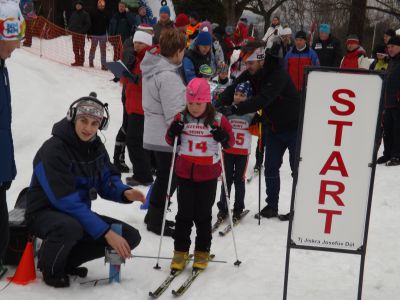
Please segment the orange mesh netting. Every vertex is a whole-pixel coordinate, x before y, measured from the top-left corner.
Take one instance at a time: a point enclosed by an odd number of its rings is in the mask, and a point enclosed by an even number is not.
[[[88,67],[91,61],[95,69],[101,69],[102,65],[107,61],[115,61],[120,59],[122,51],[122,44],[120,36],[89,36],[72,32],[56,25],[52,23],[43,17],[40,16],[35,19],[27,21],[27,29],[25,39],[23,43],[24,49],[41,57],[67,65],[74,63],[79,66],[83,66]]]

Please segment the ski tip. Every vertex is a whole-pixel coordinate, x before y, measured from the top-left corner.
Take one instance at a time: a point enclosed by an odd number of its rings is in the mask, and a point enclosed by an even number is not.
[[[178,291],[172,290],[172,295],[176,297],[180,295],[176,292]]]
[[[219,235],[222,236],[226,235],[222,232],[220,231],[219,231]]]
[[[149,292],[149,297],[153,298],[154,299],[158,298],[153,292]]]

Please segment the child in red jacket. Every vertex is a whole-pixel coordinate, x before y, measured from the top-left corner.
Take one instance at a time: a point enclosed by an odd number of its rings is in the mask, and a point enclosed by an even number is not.
[[[230,147],[235,143],[231,125],[225,117],[215,111],[211,103],[210,86],[205,78],[195,78],[189,82],[186,91],[187,105],[185,110],[176,116],[167,132],[166,137],[167,142],[172,145],[175,138],[179,139],[179,148],[175,171],[178,181],[177,197],[178,205],[178,212],[176,216],[176,221],[174,239],[174,256],[171,263],[171,270],[181,270],[185,267],[191,243],[190,236],[193,222],[196,226],[197,236],[196,235],[193,269],[205,269],[208,264],[212,236],[211,232],[212,208],[215,200],[218,178],[221,173],[221,164],[219,154],[219,142],[225,149]]]

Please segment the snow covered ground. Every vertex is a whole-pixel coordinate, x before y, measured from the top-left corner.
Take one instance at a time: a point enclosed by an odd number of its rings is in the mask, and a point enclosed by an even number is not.
[[[121,123],[122,109],[120,99],[121,87],[109,80],[114,76],[105,72],[94,72],[86,68],[74,69],[43,59],[19,49],[7,63],[11,79],[13,102],[13,129],[18,176],[8,194],[8,205],[12,208],[20,190],[29,184],[32,171],[32,159],[43,142],[50,137],[52,124],[64,117],[71,102],[96,90],[98,98],[110,104],[111,123],[103,138],[111,156],[113,152],[115,136]],[[247,185],[246,206],[252,211],[235,230],[239,257],[243,264],[238,268],[233,266],[235,258],[231,236],[221,237],[214,235],[212,250],[218,260],[228,260],[227,264],[211,263],[182,299],[282,299],[286,245],[288,222],[263,219],[260,227],[252,216],[258,210],[258,180]],[[398,234],[400,211],[400,167],[377,166],[365,271],[363,299],[399,299],[397,289],[400,278],[400,241]],[[354,255],[292,250],[288,299],[356,299],[360,258]],[[30,299],[35,300],[56,299],[60,300],[79,299],[147,299],[149,291],[155,289],[168,273],[169,261],[161,261],[162,271],[154,270],[155,260],[137,258],[129,261],[123,266],[121,284],[99,286],[95,287],[81,286],[79,280],[73,281],[71,288],[59,290],[45,286],[39,273],[36,283],[25,286],[11,285],[0,293],[0,299]],[[145,211],[140,210],[138,204],[122,205],[98,199],[93,205],[94,210],[123,220],[139,229],[143,240],[133,254],[140,255],[157,255],[159,237],[147,231],[143,222]],[[282,183],[280,210],[283,214],[289,210],[291,193],[291,178],[286,156],[281,172]],[[88,263],[89,273],[87,280],[108,277],[108,266],[100,259]],[[173,249],[172,238],[164,238],[161,256],[171,256]],[[168,218],[173,219],[176,212],[175,200]],[[177,287],[184,279],[184,275],[172,284],[172,288]],[[172,294],[168,290],[161,298],[172,299]],[[254,166],[254,159],[252,154],[250,166]],[[4,280],[0,282],[0,288],[6,284]]]

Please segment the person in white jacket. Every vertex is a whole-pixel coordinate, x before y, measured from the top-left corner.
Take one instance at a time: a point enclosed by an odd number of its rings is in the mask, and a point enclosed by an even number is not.
[[[274,16],[272,19],[271,24],[267,31],[262,39],[266,44],[265,50],[266,49],[268,49],[272,47],[274,38],[280,36],[283,29],[280,23],[280,19],[278,16]]]
[[[165,201],[167,193],[168,178],[172,160],[172,147],[165,142],[165,134],[175,115],[180,112],[185,108],[185,87],[182,75],[181,65],[186,45],[186,38],[184,34],[175,29],[164,31],[161,36],[160,41],[160,55],[147,52],[141,64],[143,82],[142,91],[142,103],[145,116],[144,125],[143,148],[154,152],[156,163],[156,178],[151,191],[149,209],[145,218],[145,222],[148,230],[157,234],[161,234],[163,216]],[[174,223],[171,221],[167,221],[164,231],[164,235],[168,236],[172,236]]]

